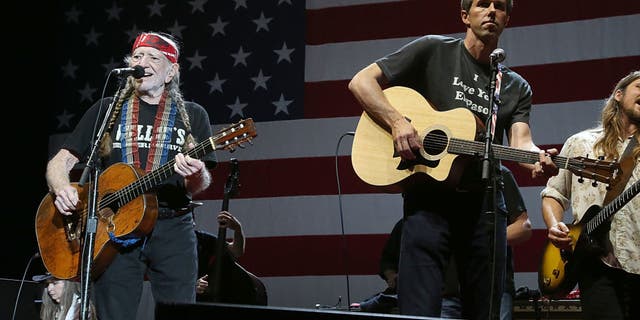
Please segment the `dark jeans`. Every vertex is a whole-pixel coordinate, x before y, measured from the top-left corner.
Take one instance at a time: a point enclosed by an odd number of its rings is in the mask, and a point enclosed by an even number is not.
[[[143,287],[143,283],[145,276],[149,278],[155,302],[179,302],[190,303],[195,302],[195,286],[197,270],[196,238],[193,225],[193,217],[190,213],[179,217],[157,220],[155,227],[145,242],[133,247],[121,249],[105,271],[94,283],[94,295],[98,319],[103,320],[135,319]]]
[[[441,316],[441,306],[444,274],[452,253],[455,259],[460,283],[460,294],[463,307],[462,316],[468,319],[489,319],[491,284],[490,255],[493,243],[489,241],[488,222],[493,220],[493,215],[486,215],[483,209],[483,193],[460,192],[438,193],[414,193],[405,194],[404,204],[405,216],[401,244],[398,284],[399,309],[401,314],[436,317]],[[499,257],[495,264],[497,265],[495,294],[501,297],[504,280],[504,257],[506,253],[506,222],[502,194],[498,193],[496,205],[499,209],[501,218],[496,228],[501,245],[497,251]]]
[[[586,259],[581,265],[581,272],[579,280],[579,285],[583,319],[640,319],[640,275],[631,274],[619,269],[608,267],[597,258]]]

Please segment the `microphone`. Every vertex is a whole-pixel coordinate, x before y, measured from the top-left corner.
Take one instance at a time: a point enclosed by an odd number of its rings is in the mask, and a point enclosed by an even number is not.
[[[143,66],[138,65],[134,66],[136,67],[118,68],[114,69],[110,72],[114,74],[116,74],[114,75],[125,77],[130,75],[137,79],[141,78],[145,75],[145,71]]]
[[[500,48],[496,48],[490,55],[490,60],[492,64],[495,64],[504,61],[506,57],[505,52],[504,50]]]

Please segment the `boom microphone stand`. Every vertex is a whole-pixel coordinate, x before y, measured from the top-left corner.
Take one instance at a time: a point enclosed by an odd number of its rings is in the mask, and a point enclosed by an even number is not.
[[[485,184],[484,211],[485,217],[488,217],[487,226],[488,237],[490,244],[490,255],[491,259],[489,265],[491,270],[490,285],[490,296],[489,315],[490,319],[500,319],[500,302],[505,280],[504,276],[506,249],[506,216],[497,214],[496,201],[496,175],[498,172],[498,167],[494,157],[492,148],[493,134],[495,124],[492,119],[497,118],[497,110],[500,103],[499,99],[496,99],[496,79],[498,75],[499,62],[503,61],[505,57],[504,50],[497,48],[491,53],[490,58],[491,71],[490,76],[489,99],[489,104],[492,111],[486,121],[485,145],[482,163],[482,179]]]
[[[93,141],[93,145],[78,185],[82,187],[86,182],[90,174],[90,187],[88,193],[88,207],[81,259],[81,267],[80,271],[81,275],[81,300],[80,319],[84,320],[88,319],[89,309],[89,290],[91,278],[90,278],[98,220],[97,221],[98,191],[98,180],[100,173],[100,159],[96,157],[97,152],[100,142],[116,101],[118,101],[122,89],[126,83],[126,78],[120,80],[117,91],[104,116],[100,127]],[[96,121],[98,121],[101,113],[99,109]],[[111,74],[113,70],[107,79],[107,84]]]

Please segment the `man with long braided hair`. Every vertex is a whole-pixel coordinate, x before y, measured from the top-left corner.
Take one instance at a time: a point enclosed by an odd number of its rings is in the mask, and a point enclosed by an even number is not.
[[[577,277],[584,319],[640,319],[640,239],[640,197],[636,196],[612,216],[607,241],[606,236],[596,240],[611,243],[603,247],[610,247],[602,257],[587,257],[580,263]],[[632,142],[640,141],[640,71],[633,71],[619,81],[604,105],[601,116],[601,123],[599,127],[582,131],[568,138],[559,154],[568,157],[591,155],[597,157],[601,156],[606,160],[622,159],[623,153],[631,144],[630,154],[635,165],[624,189],[640,179],[640,144],[633,146]],[[581,220],[592,205],[602,206],[607,194],[606,186],[602,184],[595,188],[589,183],[580,183],[577,176],[573,175],[567,170],[562,170],[559,174],[549,179],[546,188],[542,190],[542,214],[548,230],[548,239],[555,247],[571,250],[571,240],[568,227],[563,221],[564,212],[571,207],[574,220],[585,223]]]
[[[158,202],[158,217],[151,232],[142,238],[118,242],[119,238],[111,239],[119,245],[117,254],[102,273],[94,281],[94,295],[98,318],[102,320],[115,319],[131,319],[136,313],[142,292],[144,278],[148,277],[156,302],[195,302],[195,287],[197,276],[196,238],[193,225],[193,215],[189,205],[193,195],[207,188],[211,182],[210,168],[216,165],[215,153],[210,153],[199,160],[183,154],[198,142],[209,138],[212,134],[209,117],[205,109],[199,104],[184,101],[179,88],[180,67],[178,63],[180,49],[177,40],[170,35],[157,32],[145,32],[138,35],[132,47],[131,54],[124,58],[129,67],[144,67],[144,76],[138,79],[130,76],[116,101],[101,143],[99,155],[104,168],[119,162],[130,164],[147,172],[151,171],[173,160],[175,173],[162,182],[154,189]],[[90,150],[94,126],[102,120],[106,108],[114,99],[108,98],[94,104],[85,114],[59,150],[48,163],[46,177],[49,189],[55,196],[54,204],[61,214],[70,215],[81,206],[78,191],[70,183],[69,173],[75,165],[86,158]]]

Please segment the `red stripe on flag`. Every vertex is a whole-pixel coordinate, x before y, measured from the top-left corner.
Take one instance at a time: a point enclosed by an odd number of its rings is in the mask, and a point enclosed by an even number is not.
[[[533,90],[533,103],[537,104],[570,102],[577,101],[602,99],[606,98],[620,77],[638,68],[639,56],[628,56],[624,57],[562,63],[515,67],[512,69],[528,80]],[[351,117],[361,115],[362,109],[348,89],[348,80],[313,82],[305,83],[305,118]]]
[[[326,235],[247,238],[246,254],[239,259],[239,263],[250,271],[261,277],[325,275],[378,275],[381,252],[389,234],[361,234],[359,235]],[[535,229],[531,239],[513,248],[514,254],[514,272],[537,272],[546,239],[546,229]]]
[[[460,13],[459,1],[440,1],[436,2],[420,0],[409,0],[396,2],[336,7],[306,11],[307,20],[306,33],[307,43],[313,45],[336,42],[369,40],[374,36],[379,39],[416,36],[424,34],[447,34],[465,32],[465,27],[459,19]],[[605,5],[595,5],[579,0],[565,0],[554,2],[552,11],[534,1],[517,1],[510,22],[509,28],[616,16],[640,13],[640,1],[612,0]]]
[[[513,70],[517,72],[527,80],[533,89],[533,103],[538,104],[588,100],[605,99],[622,76],[638,69],[640,61],[640,55],[623,57],[550,64],[514,67]]]
[[[547,229],[534,229],[532,236],[528,241],[513,247],[514,268],[515,272],[538,272],[538,271],[547,237]],[[540,214],[538,213],[529,213],[532,214]]]
[[[248,238],[245,256],[241,257],[239,262],[249,270],[260,276],[294,276],[317,275],[339,275],[343,274],[360,275],[366,275],[377,274],[381,252],[388,235],[384,234],[372,234],[368,235],[355,235],[305,236]]]
[[[308,157],[303,158],[289,158],[265,160],[239,161],[239,169],[241,173],[241,187],[236,198],[251,198],[312,195],[328,195],[337,194],[337,183],[335,169],[335,157]],[[338,156],[338,167],[342,194],[349,194],[384,193],[384,190],[367,184],[358,178],[352,166],[350,156]],[[520,186],[544,186],[547,180],[539,179],[532,179],[527,170],[516,165],[508,165],[512,169]],[[213,183],[208,189],[198,194],[196,198],[200,200],[207,200],[222,199],[224,185],[221,183]],[[214,174],[214,180],[218,180],[229,175],[229,162],[220,162],[216,168]]]
[[[378,39],[415,36],[425,33],[443,33],[460,32],[464,27],[460,20],[452,18],[459,16],[459,3],[452,1],[438,1],[438,10],[433,10],[434,6],[432,2],[421,0],[405,1],[329,8],[316,10],[307,10],[307,29],[306,38],[307,44],[315,45],[324,43],[369,40],[374,36]]]

